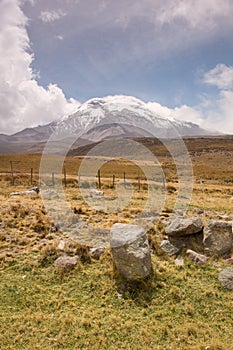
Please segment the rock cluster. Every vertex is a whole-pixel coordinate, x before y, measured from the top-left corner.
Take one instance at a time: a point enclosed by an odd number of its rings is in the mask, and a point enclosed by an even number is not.
[[[220,221],[210,220],[205,226],[201,220],[201,219],[194,217],[176,217],[170,224],[167,228],[166,233],[168,236],[168,241],[174,246],[181,249],[182,248],[190,249],[198,252],[217,257],[223,256],[227,256],[231,251],[233,246],[233,237],[232,222],[226,221]]]

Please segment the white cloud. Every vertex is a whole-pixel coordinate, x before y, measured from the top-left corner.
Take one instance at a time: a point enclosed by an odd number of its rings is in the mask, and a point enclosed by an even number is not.
[[[42,22],[46,23],[53,22],[60,19],[61,18],[67,15],[67,14],[60,9],[56,11],[43,11],[41,12],[39,17],[42,21]]]
[[[73,99],[67,100],[64,94],[60,88],[54,84],[50,84],[46,89],[38,84],[35,78],[35,74],[30,67],[33,60],[33,55],[30,48],[30,43],[26,27],[27,23],[27,19],[21,10],[19,0],[2,0],[0,3],[0,52],[2,53],[0,57],[0,98],[1,102],[0,107],[0,133],[11,133],[16,132],[25,127],[29,127],[33,125],[43,124],[75,110],[80,103]]]
[[[203,78],[202,80],[205,84],[209,84],[217,86],[220,89],[218,99],[205,95],[201,96],[201,103],[197,106],[191,107],[186,105],[182,105],[173,109],[159,104],[155,102],[148,102],[147,105],[152,111],[162,116],[170,119],[174,118],[178,120],[190,121],[197,124],[206,129],[233,135],[233,66],[227,66],[224,64],[218,64],[215,68],[203,74]]]
[[[61,41],[63,41],[64,37],[61,35],[57,35],[56,38],[57,39]]]
[[[175,107],[174,109],[163,106],[156,102],[148,102],[147,105],[154,113],[156,113],[161,116],[167,118],[171,120],[175,119],[185,121],[192,122],[201,125],[203,122],[203,116],[201,111],[197,108],[190,107],[186,105],[182,105],[179,107]]]
[[[163,6],[159,9],[161,10],[156,13],[156,20],[163,24],[169,24],[178,20],[184,20],[189,27],[200,29],[205,27],[214,28],[216,24],[220,18],[224,18],[228,21],[230,21],[233,5],[231,0],[180,0],[175,2],[170,0],[163,2]]]
[[[233,134],[233,91],[221,91],[218,100],[216,101],[215,108],[208,109],[206,112],[206,119],[203,120],[203,126],[206,127],[212,127],[212,129],[223,132],[227,134]]]
[[[161,116],[166,118],[192,122],[199,125],[203,128],[211,131],[220,132],[228,134],[233,134],[233,91],[226,91],[224,90],[220,92],[219,98],[215,101],[209,100],[205,96],[204,102],[197,106],[191,107],[186,105],[182,105],[173,109],[162,105],[156,102],[148,102],[147,105],[153,112]]]
[[[214,85],[218,87],[220,89],[233,89],[233,66],[227,66],[224,64],[218,64],[216,67],[209,71],[204,74],[204,78],[203,81],[207,84]]]

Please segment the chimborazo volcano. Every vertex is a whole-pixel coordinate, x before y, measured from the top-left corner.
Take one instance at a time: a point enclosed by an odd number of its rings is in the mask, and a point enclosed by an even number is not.
[[[59,144],[65,143],[69,142],[70,137],[76,140],[72,147],[82,146],[91,143],[113,138],[147,137],[168,138],[173,138],[187,136],[197,136],[214,134],[212,132],[205,130],[196,124],[190,122],[180,121],[173,118],[166,118],[159,115],[150,109],[146,103],[132,96],[126,96],[119,95],[115,96],[108,96],[104,98],[93,98],[80,105],[76,112],[45,125],[25,129],[13,135],[0,135],[0,153],[29,153],[42,152],[45,145],[48,140],[52,140],[59,153]]]

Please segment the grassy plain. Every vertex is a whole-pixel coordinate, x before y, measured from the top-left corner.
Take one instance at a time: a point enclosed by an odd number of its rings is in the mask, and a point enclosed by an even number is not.
[[[233,323],[232,319],[233,297],[232,292],[223,289],[218,281],[219,269],[225,265],[223,260],[216,261],[210,260],[205,266],[197,266],[186,259],[183,267],[175,266],[174,259],[164,254],[158,247],[164,236],[164,229],[173,210],[177,195],[178,184],[174,164],[161,147],[158,158],[166,176],[167,186],[166,202],[160,216],[148,233],[153,249],[152,259],[154,272],[147,281],[130,284],[121,279],[114,269],[109,249],[99,260],[90,259],[87,248],[80,245],[78,241],[63,234],[56,226],[47,214],[41,196],[10,196],[10,192],[30,189],[30,168],[34,170],[33,185],[37,185],[40,160],[40,155],[12,155],[0,156],[0,201],[1,205],[0,232],[0,349],[103,349],[208,350],[228,350],[232,348]],[[233,173],[233,144],[216,141],[212,146],[201,140],[195,143],[192,139],[187,145],[192,159],[194,174],[194,187],[187,215],[200,215],[204,222],[210,218],[228,220],[232,219]],[[148,198],[147,184],[140,169],[131,163],[120,160],[109,162],[101,169],[102,188],[106,197],[118,194],[112,186],[112,175],[116,175],[115,181],[122,180],[124,171],[127,178],[133,181],[134,193],[130,202],[122,211],[117,211],[110,214],[100,210],[93,209],[84,199],[77,186],[77,174],[79,165],[82,159],[80,155],[66,157],[65,164],[67,176],[67,186],[64,190],[67,200],[77,217],[98,228],[110,228],[113,223],[120,222],[130,223],[143,209]],[[65,252],[70,255],[78,254],[81,258],[79,264],[74,270],[62,275],[56,270],[53,264],[54,260],[64,252],[58,248],[61,241],[65,242]],[[12,161],[16,185],[11,185],[10,160]],[[138,187],[138,175],[141,180],[140,191]],[[196,214],[201,210],[205,211],[201,214]]]

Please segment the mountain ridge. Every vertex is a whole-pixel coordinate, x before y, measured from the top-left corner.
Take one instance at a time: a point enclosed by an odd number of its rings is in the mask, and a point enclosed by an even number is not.
[[[167,138],[189,136],[197,136],[213,134],[194,123],[176,120],[174,117],[166,118],[159,115],[150,109],[146,103],[135,97],[122,95],[116,95],[102,98],[93,98],[80,105],[74,113],[62,117],[45,125],[40,125],[30,128],[26,128],[12,135],[0,135],[0,143],[1,153],[18,153],[22,151],[27,152],[31,149],[36,149],[36,145],[40,145],[39,149],[43,152],[43,147],[49,138],[54,142],[64,142],[71,137],[81,139],[81,144],[96,142],[106,139],[117,137],[150,137]]]

